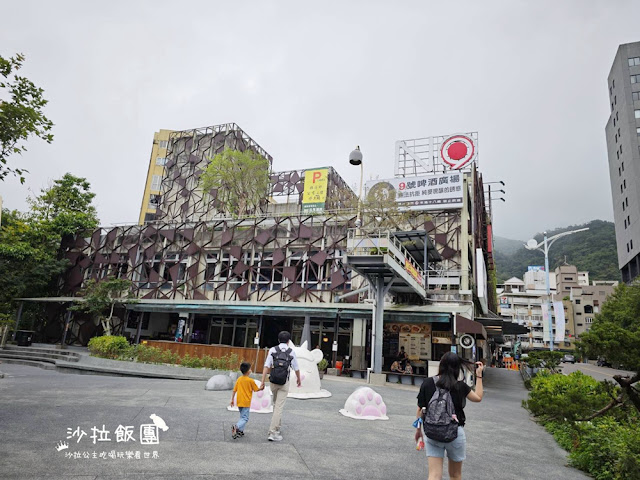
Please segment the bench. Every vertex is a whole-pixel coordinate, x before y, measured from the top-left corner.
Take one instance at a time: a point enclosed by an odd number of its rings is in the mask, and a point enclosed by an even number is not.
[[[409,384],[409,380],[411,385],[416,385],[416,380],[417,378],[419,381],[417,385],[420,386],[428,376],[420,374],[407,374],[405,373],[386,371],[381,372],[386,375],[386,381],[392,383],[396,383]],[[403,381],[406,377],[407,382]],[[394,377],[398,377],[396,381]]]
[[[343,372],[343,374],[347,374],[351,377],[356,378],[366,379],[367,377],[367,371],[365,368],[364,370],[358,369],[349,369],[348,372]]]

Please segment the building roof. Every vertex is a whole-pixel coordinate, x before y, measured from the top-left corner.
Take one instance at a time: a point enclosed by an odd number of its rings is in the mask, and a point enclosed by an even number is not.
[[[523,285],[526,283],[520,279],[516,277],[512,277],[503,283],[505,284],[503,285]]]

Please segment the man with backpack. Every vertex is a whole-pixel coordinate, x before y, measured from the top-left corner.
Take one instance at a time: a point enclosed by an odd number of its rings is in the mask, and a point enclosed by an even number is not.
[[[296,356],[293,350],[288,344],[290,340],[290,332],[283,331],[278,334],[278,339],[279,345],[270,349],[267,356],[263,370],[261,389],[264,387],[267,374],[269,374],[270,388],[273,395],[273,400],[274,410],[268,434],[268,441],[281,441],[283,437],[280,432],[282,413],[289,389],[289,378],[290,366],[294,369],[297,381],[297,386],[301,387],[301,380],[299,368]]]

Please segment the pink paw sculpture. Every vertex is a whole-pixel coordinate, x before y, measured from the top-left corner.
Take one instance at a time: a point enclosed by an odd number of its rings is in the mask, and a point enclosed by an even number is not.
[[[350,418],[366,420],[388,420],[386,405],[379,394],[369,387],[359,387],[346,400],[344,408],[340,410],[341,414]]]

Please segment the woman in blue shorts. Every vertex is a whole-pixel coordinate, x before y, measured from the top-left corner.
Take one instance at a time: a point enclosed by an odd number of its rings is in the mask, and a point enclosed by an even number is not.
[[[456,480],[462,479],[462,463],[466,456],[466,438],[464,430],[465,420],[464,408],[467,399],[473,402],[480,402],[483,397],[483,363],[475,362],[477,379],[475,392],[463,381],[459,380],[463,367],[471,368],[473,364],[460,358],[456,353],[448,352],[442,356],[439,366],[437,386],[450,391],[459,425],[457,438],[449,443],[440,442],[427,438],[425,447],[428,460],[428,480],[442,480],[444,453],[447,451],[449,479]],[[436,384],[434,377],[430,377],[423,382],[418,395],[418,407],[416,415],[420,418],[423,407],[426,407],[436,390]],[[421,425],[416,432],[416,441],[422,436]]]

